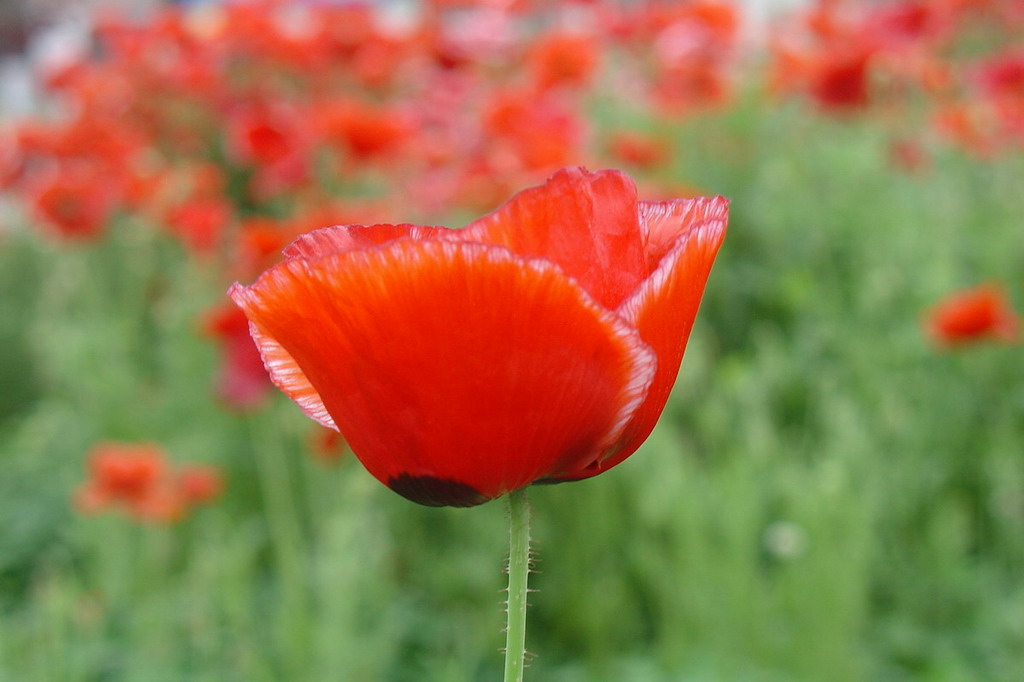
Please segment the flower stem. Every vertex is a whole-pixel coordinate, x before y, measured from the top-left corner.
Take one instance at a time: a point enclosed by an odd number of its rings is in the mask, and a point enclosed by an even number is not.
[[[507,497],[509,506],[510,528],[510,550],[508,566],[509,581],[508,592],[504,682],[522,682],[524,673],[526,617],[527,605],[527,590],[530,556],[529,518],[530,513],[527,490],[523,489],[511,492]]]

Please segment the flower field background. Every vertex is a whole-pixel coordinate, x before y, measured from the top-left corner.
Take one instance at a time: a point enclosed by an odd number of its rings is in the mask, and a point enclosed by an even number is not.
[[[33,116],[4,121],[0,132],[4,216],[0,242],[0,681],[473,681],[499,677],[506,526],[500,503],[469,510],[419,508],[378,485],[339,441],[272,389],[226,287],[251,281],[297,233],[336,223],[463,224],[566,165],[626,169],[648,199],[721,194],[731,199],[729,233],[711,276],[676,389],[651,440],[607,476],[532,490],[538,572],[532,576],[527,678],[557,682],[1019,680],[1024,664],[1024,373],[1014,308],[1024,296],[1024,13],[1016,0],[822,1],[756,25],[739,5],[699,0],[661,5],[592,3],[432,3],[400,15],[359,5],[244,3],[126,18],[98,12],[87,50],[73,60],[36,68],[47,94]]]

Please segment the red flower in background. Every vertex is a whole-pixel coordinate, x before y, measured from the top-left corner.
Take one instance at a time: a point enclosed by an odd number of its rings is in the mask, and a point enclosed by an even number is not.
[[[216,381],[216,395],[227,405],[239,410],[251,409],[261,403],[270,389],[270,382],[260,354],[250,337],[248,320],[236,306],[228,304],[209,311],[204,320],[204,332],[221,345],[221,364]]]
[[[579,157],[583,133],[583,122],[578,113],[565,101],[551,94],[540,94],[523,90],[495,91],[484,112],[484,129],[488,143],[488,156],[498,159],[494,164],[504,167],[509,165],[500,162],[505,155],[513,167],[505,170],[549,171],[564,165]]]
[[[217,469],[210,466],[192,464],[181,467],[177,476],[177,491],[181,498],[186,504],[195,505],[207,504],[216,499],[222,493],[224,485],[222,477]]]
[[[222,198],[215,196],[201,196],[191,198],[170,209],[167,214],[167,226],[170,231],[181,239],[185,246],[194,254],[201,256],[214,250],[220,243],[224,232],[233,217],[234,211],[232,204]]]
[[[250,111],[240,112],[228,118],[228,128],[227,133],[230,151],[240,161],[255,165],[270,165],[281,161],[297,151],[296,140],[300,139],[301,123],[295,116],[288,116],[282,111],[268,111],[260,109],[255,109]]]
[[[89,468],[92,479],[82,491],[82,502],[87,506],[102,506],[117,501],[135,504],[149,496],[165,476],[166,470],[165,454],[159,446],[151,443],[132,444],[100,443],[89,452]]]
[[[555,174],[545,185],[520,192],[499,209],[459,230],[408,225],[342,226],[308,232],[285,250],[285,261],[264,273],[252,286],[233,285],[229,293],[246,314],[272,380],[318,422],[340,431],[356,455],[374,476],[404,497],[426,505],[472,506],[533,483],[582,479],[605,471],[633,453],[652,431],[673,385],[711,266],[726,231],[727,201],[721,198],[639,203],[633,181],[618,171],[589,172],[571,167]]]
[[[822,108],[835,111],[862,108],[869,103],[868,77],[872,54],[865,49],[829,51],[821,54],[813,65],[810,86],[810,94]]]
[[[744,8],[731,0],[625,3],[466,2],[429,5],[397,22],[379,3],[285,3],[276,0],[154,12],[143,20],[102,13],[93,30],[94,49],[46,69],[56,116],[18,122],[0,134],[0,183],[18,194],[40,224],[63,236],[92,238],[114,213],[141,223],[161,222],[207,262],[238,252],[232,222],[261,216],[286,221],[305,213],[310,202],[373,200],[422,216],[488,208],[514,188],[568,164],[613,162],[653,173],[665,161],[655,147],[637,138],[604,136],[610,128],[591,117],[593,107],[618,102],[655,126],[686,125],[685,118],[727,103],[759,76],[757,42],[742,39]],[[890,134],[901,136],[933,120],[945,138],[984,156],[1017,149],[1024,140],[1024,58],[1014,40],[1024,18],[1020,0],[895,0],[878,4],[849,0],[813,0],[781,15],[765,36],[774,53],[768,89],[807,95],[829,114],[875,106]],[[184,185],[193,172],[213,179]]]
[[[598,60],[598,42],[590,35],[556,32],[541,37],[532,45],[527,56],[529,67],[535,84],[541,89],[562,85],[569,86],[584,86],[589,82],[597,66]]]
[[[991,105],[1004,133],[1024,141],[1024,48],[1006,52],[985,62],[980,68],[977,78],[984,96]]]
[[[1016,341],[1019,333],[1019,317],[1010,304],[1005,290],[995,284],[988,284],[952,294],[935,306],[928,314],[926,322],[927,331],[934,341],[941,346],[958,346],[986,340]]]
[[[714,0],[697,0],[692,2],[654,5],[650,6],[651,47],[658,69],[653,82],[654,95],[661,110],[672,116],[690,110],[722,106],[729,100],[732,88],[729,75],[729,68],[739,27],[739,14],[733,4]]]
[[[111,509],[120,509],[139,521],[166,523],[182,520],[191,505],[209,502],[222,492],[223,484],[218,473],[213,467],[193,465],[185,466],[177,474],[173,471],[162,448],[154,443],[124,443],[102,442],[95,445],[88,454],[88,470],[91,477],[77,489],[74,498],[75,505],[81,513],[92,514]]]
[[[319,103],[312,112],[319,135],[361,162],[376,158],[385,158],[396,153],[413,132],[406,116],[397,111],[346,99]]]
[[[292,232],[289,223],[265,217],[251,217],[240,222],[239,229],[233,244],[235,251],[231,258],[236,277],[252,277],[276,262],[278,253],[300,232]]]
[[[99,175],[96,169],[75,165],[58,167],[29,183],[28,192],[33,211],[37,218],[53,232],[64,238],[86,240],[98,237],[102,232],[113,215],[116,204],[115,192]]]
[[[865,28],[872,42],[889,51],[898,52],[925,47],[944,39],[953,27],[951,8],[948,3],[937,2],[933,0],[901,0],[875,6],[867,18]]]
[[[612,156],[625,163],[642,168],[651,168],[661,165],[668,159],[671,146],[670,140],[652,135],[630,131],[619,131],[611,136],[609,144],[609,150]]]
[[[983,158],[992,154],[995,149],[995,124],[989,111],[982,106],[957,103],[952,103],[939,108],[935,113],[933,123],[938,133],[961,146],[965,150]]]

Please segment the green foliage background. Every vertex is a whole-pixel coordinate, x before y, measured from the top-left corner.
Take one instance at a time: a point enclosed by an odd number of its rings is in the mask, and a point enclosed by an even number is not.
[[[990,344],[952,353],[935,352],[920,328],[922,311],[954,289],[989,280],[1003,280],[1020,303],[1024,253],[1024,160],[1016,155],[983,162],[939,149],[930,168],[912,176],[889,169],[885,136],[868,122],[825,120],[789,106],[772,110],[748,103],[723,116],[695,120],[670,133],[680,161],[665,174],[732,198],[731,229],[712,276],[675,393],[653,437],[631,460],[595,480],[532,490],[539,570],[534,576],[527,646],[535,653],[527,679],[557,682],[1019,680],[1024,666],[1024,387],[1020,348]],[[307,420],[281,395],[265,411],[242,417],[224,411],[210,396],[217,351],[196,332],[196,314],[223,295],[216,283],[166,238],[139,224],[118,224],[104,242],[75,248],[50,244],[29,233],[8,233],[0,246],[0,678],[6,682],[467,681],[499,678],[506,525],[501,501],[468,510],[418,508],[381,487],[352,459],[328,469],[306,454]],[[84,472],[84,452],[98,439],[159,441],[178,459],[217,463],[229,476],[226,496],[177,527],[141,527],[118,517],[80,518],[68,501]]]

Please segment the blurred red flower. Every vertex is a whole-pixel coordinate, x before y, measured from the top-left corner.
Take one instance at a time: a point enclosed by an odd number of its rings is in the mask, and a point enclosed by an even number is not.
[[[983,94],[990,104],[1001,126],[1002,132],[1009,137],[1024,143],[1024,49],[1019,48],[998,55],[982,64],[977,77]]]
[[[267,394],[271,385],[260,354],[249,334],[249,323],[244,314],[235,306],[227,304],[208,311],[203,321],[203,331],[218,342],[221,348],[221,364],[216,381],[216,395],[228,406],[240,410],[250,409],[260,404]]]
[[[653,93],[660,110],[669,115],[710,107],[720,107],[729,101],[732,89],[729,71],[740,21],[739,12],[732,3],[709,0],[696,0],[692,2],[652,4],[641,11],[649,13],[646,19],[652,31],[650,46],[657,66],[657,72],[653,79]]]
[[[192,464],[181,467],[178,473],[177,482],[177,491],[184,502],[192,505],[207,504],[215,499],[222,493],[224,484],[218,469],[210,466]]]
[[[541,37],[532,45],[527,54],[528,64],[535,84],[541,89],[562,85],[569,86],[584,86],[589,82],[597,66],[598,60],[598,42],[594,37],[582,34],[555,32]]]
[[[673,385],[711,266],[725,233],[728,203],[723,197],[640,203],[633,182],[621,172],[566,168],[541,185],[519,193],[494,212],[459,230],[408,225],[341,226],[308,232],[285,250],[285,261],[264,273],[251,287],[234,284],[229,293],[246,314],[273,381],[315,420],[342,433],[352,450],[372,474],[399,494],[424,505],[472,506],[533,483],[582,479],[600,473],[628,457],[650,435]]]
[[[941,41],[953,27],[952,9],[948,3],[934,0],[898,0],[896,1],[871,7],[865,23],[865,29],[874,43],[889,51],[900,52],[925,47],[930,47],[931,43]]]
[[[94,501],[103,498],[109,501],[119,500],[131,502],[136,502],[146,497],[159,483],[165,475],[166,465],[164,451],[153,443],[123,444],[105,442],[96,445],[89,453],[90,485],[95,494],[91,496]]]
[[[820,54],[813,68],[810,87],[810,94],[822,108],[833,111],[850,110],[865,107],[869,102],[869,67],[873,53],[865,49],[827,51]]]
[[[83,240],[93,239],[100,235],[113,215],[116,204],[116,197],[110,186],[101,179],[96,169],[77,165],[61,165],[28,183],[27,189],[34,215],[50,230],[63,238]]]
[[[234,269],[240,277],[254,276],[277,261],[277,255],[299,232],[292,234],[289,222],[260,216],[262,217],[250,217],[240,222],[238,232],[233,242],[234,252],[231,258]]]
[[[130,515],[136,520],[147,523],[166,524],[181,521],[187,513],[185,502],[176,490],[168,486],[164,485],[155,488],[145,497],[132,504],[129,509]]]
[[[991,113],[982,106],[964,103],[950,103],[938,108],[933,117],[933,124],[938,133],[959,145],[965,150],[983,158],[990,156],[995,150],[995,123],[992,119]]]
[[[583,119],[566,101],[548,93],[537,93],[527,90],[494,91],[484,111],[483,125],[488,141],[489,156],[499,157],[506,153],[521,169],[533,171],[551,171],[580,156],[583,136]]]
[[[169,231],[178,236],[191,253],[201,256],[214,250],[219,244],[223,234],[234,215],[234,208],[227,200],[215,196],[191,198],[172,208],[167,212],[166,221]]]
[[[302,124],[294,118],[285,116],[283,112],[256,109],[251,111],[241,112],[228,118],[227,134],[229,143],[229,148],[238,160],[256,165],[266,165],[278,162],[295,152],[296,140]]]
[[[162,448],[154,443],[128,443],[100,442],[93,446],[88,455],[88,470],[90,478],[75,491],[74,500],[76,508],[84,514],[92,514],[112,509],[119,509],[139,521],[162,523],[174,522],[183,519],[191,505],[208,502],[219,494],[223,486],[219,473],[213,467],[193,465],[185,466],[177,474],[173,471]]]
[[[394,154],[413,132],[410,122],[400,112],[347,99],[320,102],[311,113],[320,136],[351,155],[360,163],[375,158],[382,158]]]
[[[670,140],[643,133],[623,130],[613,134],[609,141],[609,150],[612,156],[620,161],[640,168],[649,169],[662,164],[667,160],[671,146]]]
[[[75,496],[76,507],[83,513],[96,513],[112,507],[122,508],[137,519],[158,522],[170,522],[178,520],[184,512],[183,504],[165,486],[168,469],[163,449],[152,443],[127,444],[103,442],[93,447],[89,454],[89,471],[91,478],[78,489]]]
[[[1018,338],[1019,328],[1019,317],[1010,304],[1005,290],[994,284],[987,284],[952,294],[937,304],[927,315],[926,328],[932,339],[941,346],[947,347],[964,345],[980,341],[993,339],[1011,342]]]

